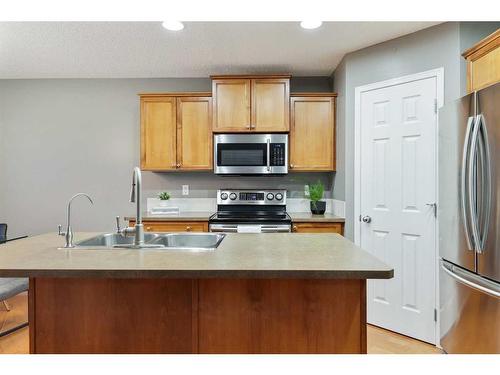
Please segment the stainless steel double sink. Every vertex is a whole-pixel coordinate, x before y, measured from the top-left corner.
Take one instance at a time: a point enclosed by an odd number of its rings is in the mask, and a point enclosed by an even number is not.
[[[144,246],[134,247],[134,237],[127,237],[117,233],[106,233],[84,240],[80,241],[75,244],[74,248],[98,249],[121,248],[130,248],[146,250],[148,249],[159,250],[181,250],[192,251],[215,250],[220,244],[225,237],[225,233],[144,233]]]

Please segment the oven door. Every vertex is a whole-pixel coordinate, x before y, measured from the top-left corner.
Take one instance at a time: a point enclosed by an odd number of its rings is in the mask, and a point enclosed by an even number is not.
[[[287,167],[288,161],[288,135],[284,134],[219,134],[214,136],[214,170],[215,174],[237,174],[235,175],[250,174],[258,175],[265,174],[285,174],[289,171]]]

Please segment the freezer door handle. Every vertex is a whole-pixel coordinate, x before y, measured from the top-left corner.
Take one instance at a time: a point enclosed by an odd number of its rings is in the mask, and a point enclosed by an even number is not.
[[[500,299],[500,285],[491,281],[485,279],[477,275],[467,271],[463,270],[458,267],[444,260],[442,260],[441,268],[450,276],[457,281],[465,285],[481,292],[490,296]]]
[[[468,167],[470,155],[470,148],[471,128],[475,122],[472,116],[468,118],[465,138],[464,143],[462,156],[461,173],[461,183],[460,187],[461,209],[465,235],[469,251],[475,249],[471,236],[470,227],[469,216],[467,212],[469,190],[468,181]]]

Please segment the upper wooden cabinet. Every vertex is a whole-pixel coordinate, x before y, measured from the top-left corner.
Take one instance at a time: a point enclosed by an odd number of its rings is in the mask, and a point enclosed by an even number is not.
[[[499,29],[481,41],[474,46],[463,53],[463,57],[467,60],[467,88],[468,92],[472,92],[484,88],[500,81],[500,29]]]
[[[212,97],[183,97],[177,99],[177,165],[178,169],[201,170],[209,170],[213,168],[212,135],[211,129],[212,113]]]
[[[160,171],[183,170],[212,170],[212,144],[211,121],[212,105],[210,93],[178,93],[176,94],[141,94],[141,169],[145,170]]]
[[[293,94],[290,101],[291,113],[290,146],[290,171],[335,171],[335,100],[336,94],[330,93],[320,94]]]
[[[176,170],[176,97],[141,97],[141,169],[148,170]]]
[[[278,76],[212,76],[213,110],[213,132],[289,132],[289,94],[290,75],[280,75]]]

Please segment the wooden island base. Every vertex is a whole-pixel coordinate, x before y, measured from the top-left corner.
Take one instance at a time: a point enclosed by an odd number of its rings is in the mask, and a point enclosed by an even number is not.
[[[166,278],[142,279],[31,278],[29,295],[30,353],[366,353],[366,280],[310,279],[172,279]]]

